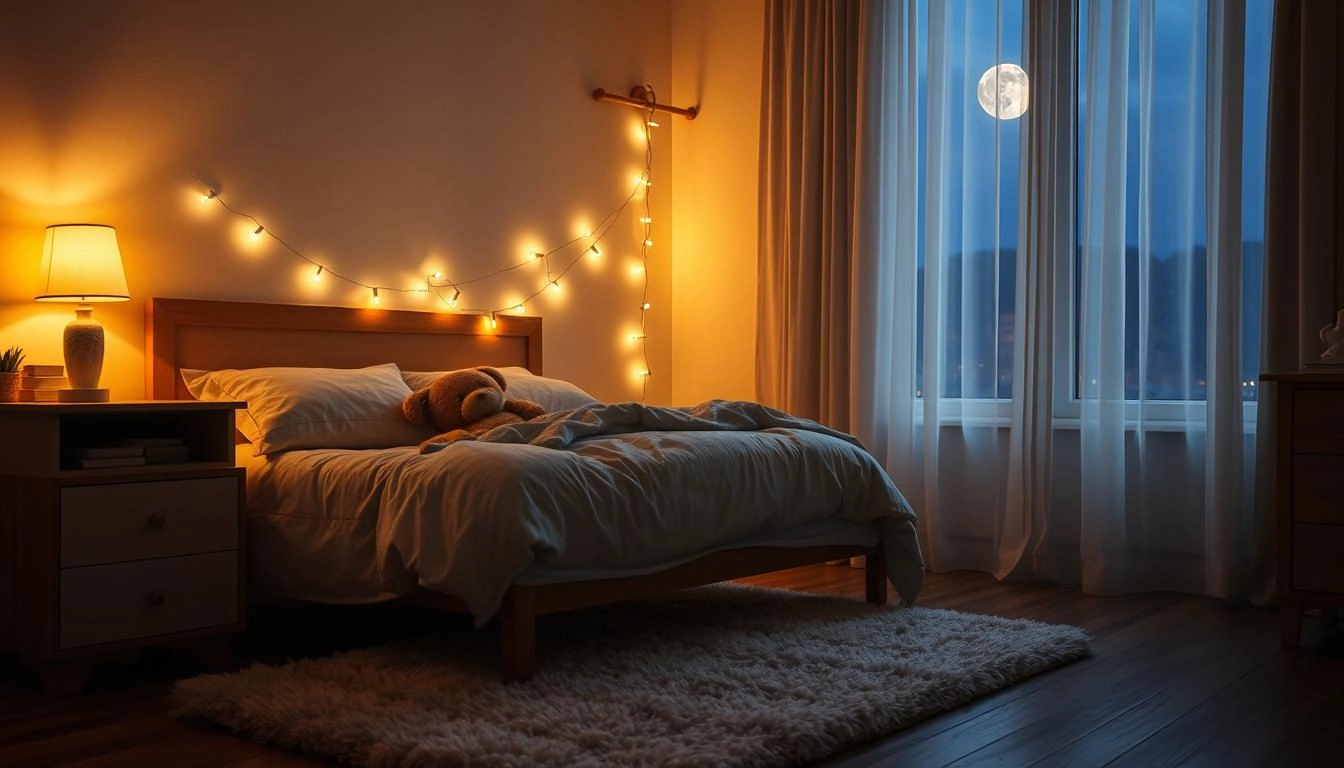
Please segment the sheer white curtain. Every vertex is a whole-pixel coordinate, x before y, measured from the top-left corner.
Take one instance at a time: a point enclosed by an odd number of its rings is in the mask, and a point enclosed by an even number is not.
[[[1018,3],[909,0],[866,3],[860,106],[851,316],[855,345],[851,428],[879,456],[920,513],[930,567],[1079,582],[1096,594],[1164,588],[1230,597],[1246,595],[1255,533],[1253,493],[1254,413],[1243,400],[1248,375],[1244,352],[1259,332],[1241,246],[1248,236],[1242,194],[1245,177],[1264,170],[1243,163],[1244,14],[1239,3],[1093,0]],[[982,111],[973,98],[980,73],[999,61],[1022,62],[1032,78],[1031,107],[1019,121],[998,120]]]
[[[1174,589],[1226,596],[1247,594],[1253,526],[1254,427],[1246,422],[1243,401],[1243,301],[1242,143],[1245,12],[1242,3],[1158,3],[1153,0],[1090,0],[1082,6],[1081,37],[1083,88],[1080,248],[1078,270],[1081,527],[1084,587],[1102,593],[1150,589]]]
[[[975,569],[1006,575],[1002,563],[1017,559],[1032,534],[1020,516],[1035,513],[1019,504],[1010,516],[1007,501],[1011,446],[1006,424],[1017,401],[1011,401],[1015,336],[1014,305],[1020,122],[995,119],[974,98],[981,74],[1000,60],[1021,61],[1022,23],[994,3],[890,2],[867,4],[865,73],[885,72],[885,77],[861,76],[860,193],[856,221],[855,338],[858,349],[851,421],[855,432],[884,463],[920,513],[926,561],[933,570]]]

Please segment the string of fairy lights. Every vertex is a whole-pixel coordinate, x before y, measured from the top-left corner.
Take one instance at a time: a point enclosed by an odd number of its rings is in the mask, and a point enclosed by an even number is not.
[[[637,344],[642,364],[640,372],[642,398],[647,396],[648,380],[653,376],[648,361],[648,314],[650,310],[648,266],[650,250],[653,246],[651,202],[653,152],[652,129],[660,125],[655,119],[655,97],[652,87],[646,85],[648,106],[644,118],[645,160],[643,169],[629,194],[590,231],[546,250],[531,251],[521,260],[508,266],[459,279],[452,278],[440,269],[427,274],[422,286],[404,287],[365,282],[333,269],[331,264],[309,256],[254,216],[227,203],[217,190],[192,174],[192,179],[201,187],[200,202],[204,205],[213,202],[234,216],[247,220],[254,228],[249,236],[255,241],[267,236],[290,254],[314,268],[312,278],[316,283],[329,278],[368,290],[370,304],[378,307],[384,294],[426,294],[434,296],[446,310],[481,316],[489,330],[497,328],[497,315],[508,312],[523,313],[529,303],[547,291],[560,291],[560,281],[586,256],[597,257],[602,253],[599,245],[637,199],[643,201],[638,271],[642,278],[638,333],[632,335],[630,340]],[[539,287],[511,306],[499,307],[470,307],[464,301],[464,289],[533,266],[538,262],[545,266],[545,280]]]

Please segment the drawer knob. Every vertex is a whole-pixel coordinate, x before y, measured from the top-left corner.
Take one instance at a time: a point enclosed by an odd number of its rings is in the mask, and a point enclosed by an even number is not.
[[[150,515],[147,519],[147,524],[149,528],[156,530],[162,529],[166,524],[166,517],[163,513],[155,512]]]
[[[156,608],[162,606],[166,600],[166,595],[161,591],[156,590],[150,592],[147,597],[148,606],[149,605]]]

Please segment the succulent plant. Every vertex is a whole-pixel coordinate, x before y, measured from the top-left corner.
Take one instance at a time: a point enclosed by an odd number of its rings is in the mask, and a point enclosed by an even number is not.
[[[12,346],[0,354],[0,372],[18,372],[25,357],[25,354],[22,348],[17,346]]]

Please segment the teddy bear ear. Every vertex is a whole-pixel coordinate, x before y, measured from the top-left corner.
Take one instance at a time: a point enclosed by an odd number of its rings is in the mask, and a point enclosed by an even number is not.
[[[487,374],[497,382],[501,390],[507,389],[504,376],[500,371],[493,367],[487,366],[479,366],[475,369],[486,374]]]
[[[429,388],[424,388],[413,392],[404,398],[401,407],[404,417],[413,424],[424,426],[430,424],[428,413]]]

